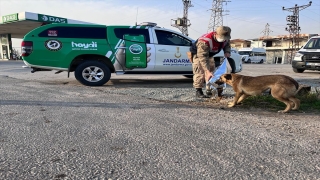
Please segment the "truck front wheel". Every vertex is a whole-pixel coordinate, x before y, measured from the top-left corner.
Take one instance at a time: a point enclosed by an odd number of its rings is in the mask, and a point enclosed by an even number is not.
[[[293,68],[293,71],[296,73],[303,73],[304,71],[304,69],[301,69]]]
[[[111,76],[111,72],[109,68],[104,64],[100,62],[96,61],[86,61],[82,63],[76,68],[76,69],[74,74],[76,79],[82,84],[88,86],[101,86],[103,85],[110,80]]]

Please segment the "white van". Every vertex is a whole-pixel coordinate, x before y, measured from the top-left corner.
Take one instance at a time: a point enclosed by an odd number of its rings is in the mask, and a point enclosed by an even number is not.
[[[298,73],[302,73],[306,70],[316,70],[320,71],[320,36],[312,36],[307,42],[295,55],[294,59],[292,61],[292,67],[294,72]]]
[[[266,62],[266,50],[263,48],[240,48],[238,52],[241,56],[242,62],[247,63],[262,63]]]

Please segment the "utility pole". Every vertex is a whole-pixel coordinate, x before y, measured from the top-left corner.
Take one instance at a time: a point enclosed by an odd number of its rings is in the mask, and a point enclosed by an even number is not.
[[[212,11],[211,16],[210,18],[207,32],[210,32],[214,30],[218,27],[223,25],[223,16],[222,12],[228,12],[230,12],[226,10],[226,11],[223,10],[223,2],[230,2],[232,1],[222,0],[213,0],[212,7],[212,9],[209,9]],[[227,15],[229,14],[224,14]]]
[[[171,26],[178,28],[182,33],[183,34],[187,36],[188,36],[188,28],[191,24],[190,25],[190,20],[188,18],[188,9],[191,7],[193,7],[192,3],[191,5],[191,0],[182,0],[184,8],[184,13],[182,18],[172,19]]]
[[[312,5],[312,1],[310,1],[309,4],[300,6],[299,7],[296,3],[294,7],[288,8],[283,7],[282,9],[291,12],[293,12],[293,15],[290,15],[286,17],[287,22],[288,22],[287,27],[284,29],[290,33],[290,37],[289,37],[291,42],[290,42],[288,54],[287,55],[288,59],[287,59],[290,64],[291,64],[293,57],[296,51],[300,48],[299,43],[300,39],[299,38],[299,33],[301,30],[300,26],[299,25],[299,11],[300,11]]]
[[[265,26],[265,29],[260,33],[263,33],[263,37],[262,37],[258,39],[263,41],[262,42],[261,47],[263,47],[267,45],[265,44],[264,44],[263,40],[266,39],[270,38],[269,37],[270,32],[274,32],[268,28],[271,26],[267,23]]]
[[[263,33],[263,35],[264,33],[263,38],[268,38],[270,33],[270,32],[274,32],[272,30],[271,31],[269,27],[271,26],[267,23],[264,30],[260,33]]]

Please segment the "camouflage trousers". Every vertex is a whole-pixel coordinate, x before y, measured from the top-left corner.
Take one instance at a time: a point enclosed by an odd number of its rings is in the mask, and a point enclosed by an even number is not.
[[[192,69],[193,67],[193,87],[196,88],[202,88],[204,87],[205,79],[205,74],[204,70],[199,61],[196,55],[194,55],[193,58]],[[215,62],[213,57],[210,57],[209,60],[209,71],[212,72],[215,70]],[[211,88],[208,86],[206,86],[206,89],[208,90]]]

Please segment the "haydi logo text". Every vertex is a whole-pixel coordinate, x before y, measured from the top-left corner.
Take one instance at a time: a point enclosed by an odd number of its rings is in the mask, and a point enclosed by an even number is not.
[[[93,42],[92,40],[92,43],[76,43],[72,41],[71,43],[73,51],[74,50],[97,50],[97,42]]]

